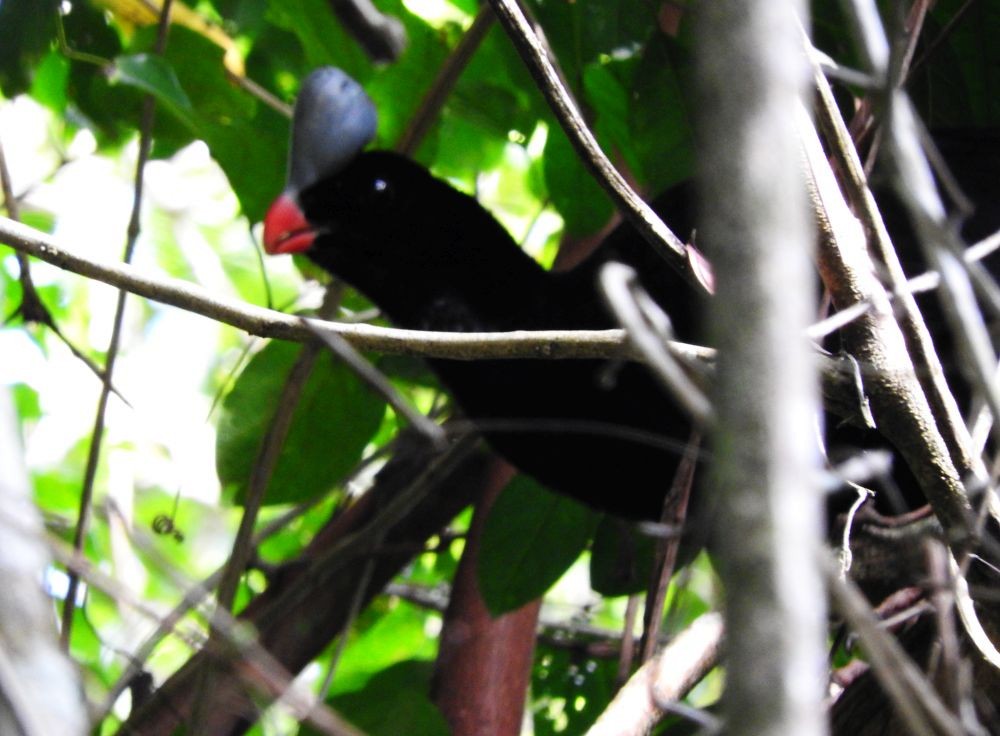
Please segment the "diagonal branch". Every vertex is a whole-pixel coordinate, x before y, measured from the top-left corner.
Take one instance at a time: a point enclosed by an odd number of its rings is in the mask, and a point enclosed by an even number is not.
[[[496,16],[507,32],[567,136],[593,177],[605,190],[615,204],[644,237],[672,266],[692,283],[709,291],[690,250],[662,221],[643,199],[632,189],[601,149],[595,137],[588,127],[543,42],[515,0],[490,0]]]
[[[111,393],[111,382],[123,329],[127,292],[119,291],[104,371],[105,380],[99,398],[92,431],[73,542],[75,551],[81,551],[87,531],[94,488],[105,424],[106,409]],[[127,240],[122,260],[126,263],[130,263],[139,235],[144,169],[152,148],[152,135],[155,113],[155,97],[150,94],[144,98],[141,112],[139,150],[136,166],[132,212],[127,230]],[[69,648],[77,593],[80,581],[76,572],[71,570],[62,615],[61,639],[64,647]],[[163,54],[166,44],[172,0],[164,0],[160,12],[155,51],[158,56]]]

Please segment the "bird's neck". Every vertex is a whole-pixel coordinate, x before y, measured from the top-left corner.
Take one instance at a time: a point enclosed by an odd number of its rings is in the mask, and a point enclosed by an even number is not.
[[[502,331],[534,328],[539,314],[544,314],[544,304],[551,290],[551,277],[545,270],[513,244],[497,252],[480,251],[471,258],[464,257],[451,263],[415,264],[407,286],[409,293],[403,293],[398,288],[382,290],[378,297],[371,295],[396,325],[412,329],[457,332]]]

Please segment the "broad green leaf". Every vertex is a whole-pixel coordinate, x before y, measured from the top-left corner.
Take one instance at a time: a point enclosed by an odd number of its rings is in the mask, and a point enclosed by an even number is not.
[[[187,95],[181,85],[174,70],[168,61],[162,57],[145,53],[116,57],[109,79],[114,83],[122,84],[134,87],[152,95],[179,120],[193,131],[198,127],[195,112]]]
[[[553,493],[528,476],[518,475],[508,485],[497,500],[486,523],[479,560],[478,578],[484,601],[492,613],[498,614],[512,610],[540,596],[554,584],[586,548],[601,515],[567,497]]]
[[[589,0],[585,2],[573,2],[545,0],[533,0],[529,3],[544,28],[546,37],[552,46],[564,72],[575,92],[579,92],[579,86],[584,66],[603,57],[626,58],[637,51],[655,31],[656,7],[642,3],[617,0]]]
[[[67,102],[67,83],[70,65],[68,60],[56,50],[51,50],[42,60],[38,67],[31,86],[31,95],[39,102],[58,114],[64,114]]]
[[[343,365],[325,354],[320,356],[305,384],[265,500],[267,504],[298,502],[328,492],[355,466],[370,439],[377,430],[385,411],[385,402],[365,386]],[[217,469],[221,483],[241,501],[262,440],[276,410],[286,378],[301,349],[299,345],[273,340],[267,347],[251,359],[223,403],[217,434]]]
[[[4,96],[12,97],[30,88],[36,63],[49,52],[55,33],[56,14],[60,3],[56,0],[3,0],[0,4],[0,88]]]
[[[337,676],[333,686],[333,694],[338,694],[360,689],[379,672],[405,661],[433,661],[437,648],[434,641],[428,638],[426,630],[428,616],[434,614],[405,602],[380,599],[374,603],[354,628],[355,632],[337,665]]]
[[[686,51],[670,38],[660,37],[647,46],[636,69],[630,97],[629,126],[632,132],[636,159],[642,163],[642,170],[635,173],[642,179],[653,196],[672,185],[693,175],[693,126],[687,100],[688,91],[684,84],[690,76],[691,60]]]
[[[246,216],[253,222],[262,218],[267,207],[283,186],[287,153],[288,121],[266,105],[259,104],[250,94],[240,89],[227,78],[222,49],[202,36],[185,28],[173,28],[166,55],[197,116],[198,134],[208,145],[215,160],[222,166]],[[157,155],[168,155],[171,147],[187,144],[191,132],[169,128],[165,125],[157,125],[157,133],[168,133],[168,146],[157,150]]]
[[[607,222],[612,212],[612,206],[606,194],[583,165],[574,149],[560,128],[555,127],[550,130],[545,149],[544,162],[545,179],[552,202],[564,220],[567,233],[574,235],[592,234]]]
[[[635,158],[632,132],[629,128],[629,108],[632,84],[630,71],[635,67],[634,61],[620,64],[608,63],[592,63],[585,66],[583,79],[587,102],[593,111],[595,129],[600,139],[608,141],[613,148],[609,153],[613,156],[622,156],[631,170],[635,170],[638,164]]]
[[[330,704],[351,723],[370,736],[447,736],[450,732],[446,722],[438,709],[429,700],[428,695],[433,664],[425,661],[405,661],[387,668],[370,680],[364,689],[334,697]],[[319,732],[305,725],[298,732],[304,736],[313,736]]]

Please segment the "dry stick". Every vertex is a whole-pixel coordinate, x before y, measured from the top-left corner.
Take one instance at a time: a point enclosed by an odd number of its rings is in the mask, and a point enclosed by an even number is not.
[[[104,372],[106,378],[99,398],[92,431],[73,542],[74,550],[81,551],[87,531],[95,481],[105,423],[105,414],[110,392],[110,387],[123,329],[127,292],[122,289],[118,296]],[[143,176],[145,164],[150,154],[155,110],[155,98],[148,94],[144,99],[141,113],[139,149],[136,167],[132,213],[127,230],[127,240],[122,260],[126,264],[131,261],[140,230],[140,217],[143,192]],[[62,613],[61,639],[64,647],[69,648],[76,598],[79,587],[79,577],[70,570],[67,590]],[[166,44],[172,0],[164,0],[160,15],[154,53],[162,56]]]
[[[645,733],[661,720],[664,712],[661,704],[680,700],[717,664],[723,636],[723,622],[720,613],[708,613],[699,618],[673,640],[655,657],[647,661],[628,681],[589,730],[586,736],[615,736]]]
[[[676,534],[665,535],[657,540],[652,571],[647,592],[643,620],[643,634],[641,643],[640,662],[646,662],[653,656],[660,636],[667,592],[676,564],[681,536]],[[681,529],[686,518],[697,465],[697,459],[701,445],[701,431],[694,427],[669,491],[665,498],[660,521],[665,528],[677,530]]]
[[[615,686],[618,690],[629,678],[635,656],[635,641],[633,633],[640,600],[639,594],[633,594],[628,597],[623,623],[621,645],[618,655],[618,666],[615,681]]]
[[[873,241],[873,252],[877,254],[883,271],[887,275],[888,287],[897,298],[895,313],[914,364],[917,376],[952,460],[961,476],[972,473],[977,477],[986,477],[980,458],[972,449],[971,439],[957,403],[947,384],[941,363],[912,293],[906,286],[907,281],[866,179],[862,165],[828,83],[818,69],[813,76],[819,95],[817,118],[841,171],[845,176],[844,185],[861,218],[863,225]]]
[[[965,733],[961,725],[944,704],[919,668],[910,658],[896,639],[883,629],[864,597],[853,583],[839,578],[839,567],[829,558],[823,560],[822,567],[831,596],[832,607],[841,615],[859,637],[868,654],[873,673],[890,699],[910,733],[920,736],[933,736],[940,734],[959,736]]]
[[[706,290],[704,280],[698,274],[698,270],[691,260],[686,246],[661,220],[636,192],[632,189],[603,152],[579,111],[575,102],[563,82],[554,62],[547,53],[538,35],[515,0],[490,0],[493,9],[578,154],[580,159],[622,212],[650,244],[676,269],[699,287]]]
[[[522,331],[498,333],[461,333],[408,330],[342,322],[323,322],[313,320],[312,325],[328,333],[341,336],[358,349],[390,354],[462,360],[503,358],[508,359],[546,358],[555,359],[612,358],[634,359],[639,357],[622,329],[588,331],[580,330]],[[0,241],[59,268],[216,321],[243,330],[252,335],[301,342],[314,340],[315,336],[296,316],[220,297],[189,282],[171,277],[147,275],[128,265],[90,260],[62,247],[52,236],[0,216]],[[715,359],[714,349],[671,341],[671,352],[688,364],[709,367]],[[826,361],[825,378],[832,379],[824,389],[828,398],[837,399],[839,370],[833,362]],[[819,337],[844,326],[844,320],[834,317],[810,328],[810,337]],[[912,280],[912,291],[927,290],[935,287],[935,274],[925,274]],[[857,319],[872,309],[872,302],[860,298],[846,321]],[[845,406],[856,404],[856,397],[844,395]]]

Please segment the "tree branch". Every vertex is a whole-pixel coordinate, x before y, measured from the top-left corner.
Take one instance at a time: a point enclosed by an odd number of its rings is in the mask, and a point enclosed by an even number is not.
[[[668,263],[692,283],[709,292],[703,273],[703,265],[694,254],[662,221],[643,199],[633,190],[604,153],[586,123],[542,41],[515,0],[489,0],[497,17],[507,32],[567,136],[579,155],[582,162],[625,216]]]
[[[159,302],[184,309],[232,326],[257,336],[305,342],[316,338],[300,318],[273,310],[217,297],[195,285],[175,278],[149,276],[128,265],[91,260],[63,248],[51,236],[6,218],[0,218],[0,241],[58,267]],[[635,358],[622,330],[574,331],[521,331],[506,333],[455,333],[392,329],[366,325],[317,321],[311,321],[313,327],[339,335],[359,349],[386,353],[466,360],[488,358]],[[713,352],[708,349],[674,343],[681,354],[693,359],[709,357]]]
[[[815,478],[818,454],[812,429],[819,409],[814,358],[803,335],[815,307],[812,242],[796,126],[798,112],[804,108],[808,70],[799,35],[799,20],[807,3],[794,1],[758,3],[747,0],[701,3],[695,28],[699,142],[699,182],[702,205],[699,235],[715,265],[717,294],[708,307],[708,326],[717,338],[719,357],[715,387],[712,486],[719,499],[716,523],[720,574],[726,591],[727,673],[723,704],[733,732],[819,734],[827,732],[823,714],[826,610],[817,558],[823,533],[820,489]]]

